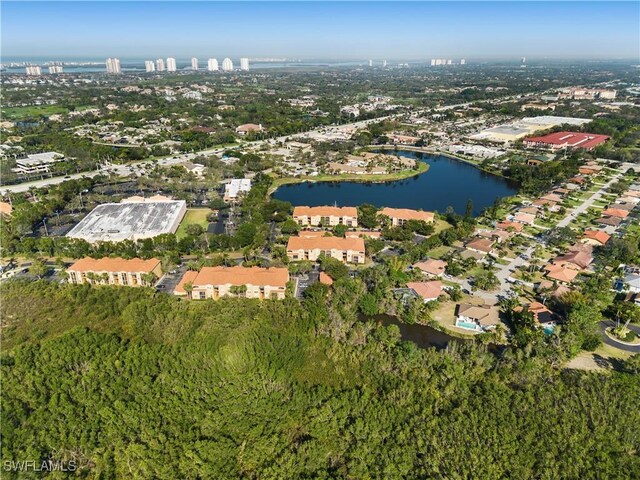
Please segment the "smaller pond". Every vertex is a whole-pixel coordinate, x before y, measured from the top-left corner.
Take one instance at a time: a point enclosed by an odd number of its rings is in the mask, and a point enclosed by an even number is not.
[[[399,328],[402,340],[414,342],[418,347],[423,348],[435,347],[439,349],[445,348],[450,341],[458,341],[463,342],[467,340],[452,336],[444,332],[437,330],[430,326],[417,324],[406,324],[399,321],[396,317],[384,314],[380,314],[373,317],[362,317],[363,320],[371,320],[382,326],[397,325]]]

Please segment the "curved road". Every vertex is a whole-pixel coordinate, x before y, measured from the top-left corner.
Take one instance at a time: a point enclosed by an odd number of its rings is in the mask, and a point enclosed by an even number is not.
[[[603,342],[608,345],[621,350],[632,353],[640,353],[640,345],[629,345],[618,342],[609,337],[605,332],[605,329],[609,327],[615,327],[615,323],[609,320],[600,322],[601,334]],[[640,335],[640,326],[631,324],[627,327]]]

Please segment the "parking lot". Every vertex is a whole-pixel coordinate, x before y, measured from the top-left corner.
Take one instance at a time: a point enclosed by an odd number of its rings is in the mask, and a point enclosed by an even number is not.
[[[157,282],[156,287],[158,291],[171,294],[174,290],[187,269],[186,265],[183,265],[169,272],[168,272]]]

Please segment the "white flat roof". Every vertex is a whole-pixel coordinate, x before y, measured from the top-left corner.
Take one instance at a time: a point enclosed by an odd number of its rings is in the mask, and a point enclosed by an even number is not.
[[[30,154],[26,158],[20,159],[16,159],[16,163],[22,165],[28,166],[29,165],[35,165],[58,162],[64,158],[64,155],[56,152],[42,152],[44,153]]]
[[[83,239],[90,243],[101,241],[119,241],[130,239],[148,238],[166,233],[173,233],[186,211],[186,203],[183,199],[176,201],[144,202],[120,203],[108,203],[97,206],[68,233],[67,237]]]

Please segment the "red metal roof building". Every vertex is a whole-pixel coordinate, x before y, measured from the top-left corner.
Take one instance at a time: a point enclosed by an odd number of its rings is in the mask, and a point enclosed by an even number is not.
[[[526,147],[543,148],[548,148],[553,150],[557,150],[565,148],[572,149],[583,149],[590,150],[607,141],[609,137],[605,135],[594,134],[590,133],[585,133],[562,131],[538,137],[532,137],[524,139],[523,142]]]

